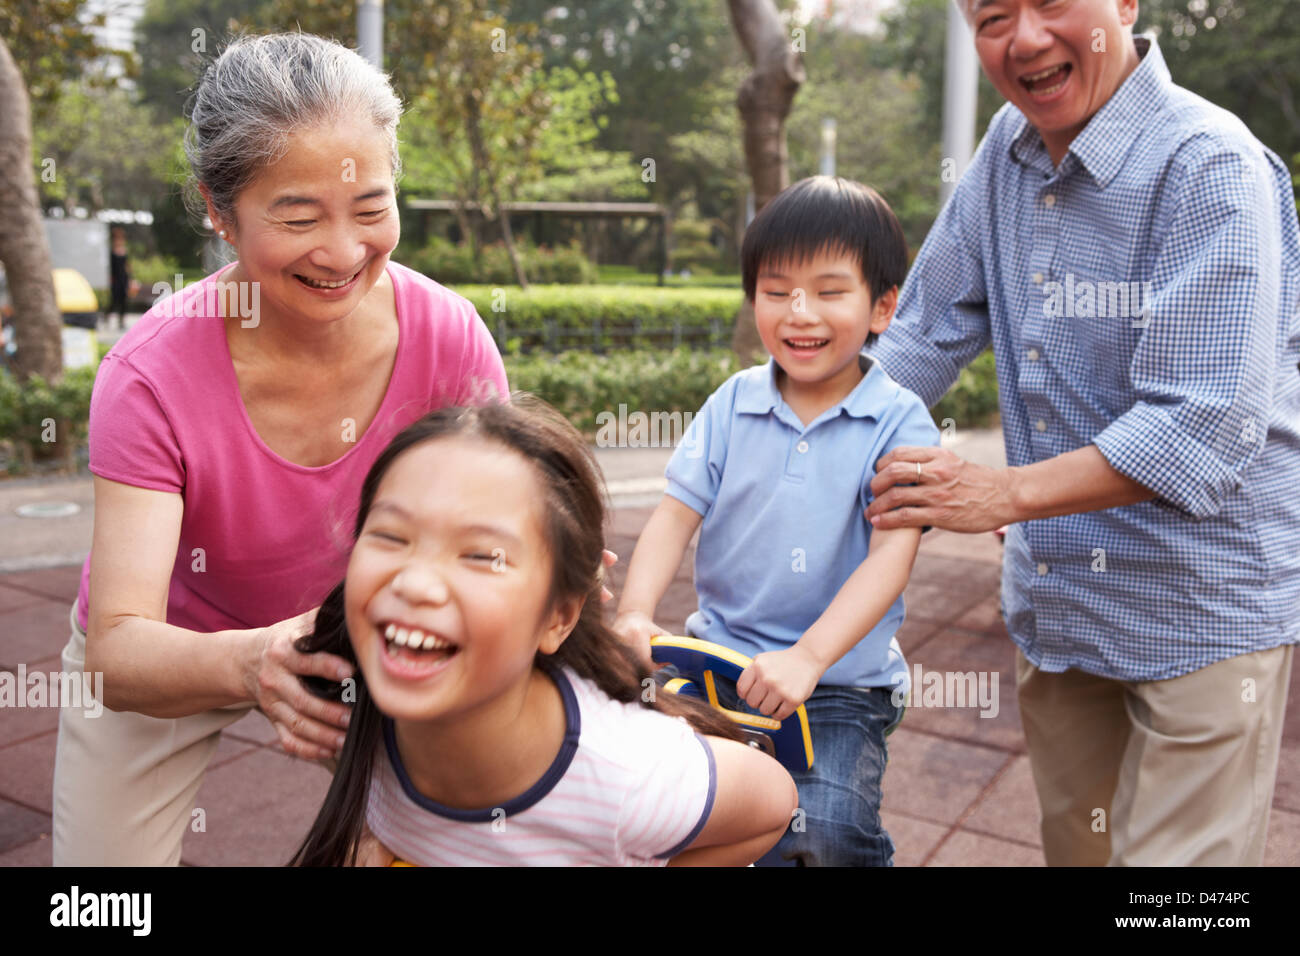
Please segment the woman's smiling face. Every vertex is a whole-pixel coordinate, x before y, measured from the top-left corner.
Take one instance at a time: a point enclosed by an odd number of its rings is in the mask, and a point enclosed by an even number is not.
[[[483,712],[529,677],[537,650],[553,654],[578,618],[548,609],[551,563],[539,513],[544,496],[533,467],[517,453],[492,441],[454,436],[427,441],[398,456],[379,485],[351,557],[345,583],[346,621],[356,657],[378,709],[397,720],[435,721]]]
[[[390,153],[384,133],[365,121],[342,120],[334,123],[304,128],[290,134],[287,151],[279,161],[261,171],[235,200],[235,223],[220,222],[238,253],[243,280],[258,282],[261,309],[273,316],[289,316],[308,321],[333,321],[350,315],[380,279],[400,234]]]

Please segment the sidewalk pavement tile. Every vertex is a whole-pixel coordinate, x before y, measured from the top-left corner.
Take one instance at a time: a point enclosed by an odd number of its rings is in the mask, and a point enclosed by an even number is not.
[[[0,576],[0,614],[7,614],[12,610],[30,605],[46,599],[42,596],[35,594],[23,589],[5,586],[3,582],[4,578]]]
[[[259,711],[251,708],[247,715],[226,727],[223,733],[242,740],[262,745],[278,745],[279,737],[269,720]]]
[[[0,778],[0,797],[12,800],[31,808],[52,809],[52,782],[57,733],[51,732],[32,739],[5,747],[0,753],[5,769]]]
[[[44,734],[57,731],[59,712],[58,708],[48,706],[37,708],[26,707],[5,708],[4,719],[0,721],[0,748]],[[58,666],[57,658],[53,666]]]
[[[946,826],[910,817],[898,812],[882,810],[880,814],[882,822],[896,847],[894,862],[895,866],[920,866],[928,854],[938,845],[950,828]]]
[[[999,838],[958,830],[951,835],[927,861],[926,866],[986,867],[991,866],[1016,867],[1046,866],[1042,849],[1027,847]]]
[[[38,812],[7,800],[0,800],[0,854],[39,838],[40,834],[50,832],[51,817],[47,814]]]
[[[940,736],[1013,751],[1024,751],[1023,731],[1018,710],[1014,662],[1014,645],[1009,641],[994,640],[954,630],[941,630],[907,660],[913,684],[910,698],[913,704],[905,713],[903,726]],[[926,706],[927,674],[935,674],[946,682],[945,674],[973,673],[976,679],[975,698],[966,700],[966,706]],[[997,716],[985,717],[978,695],[980,675],[985,675],[985,691],[991,693],[993,677],[997,678]],[[963,683],[953,687],[966,697],[968,685]],[[921,686],[915,686],[918,665],[922,676]]]
[[[79,591],[82,568],[82,564],[76,564],[4,574],[3,579],[5,586],[23,589],[38,595],[65,602],[64,616],[67,617],[72,603]]]
[[[324,799],[331,779],[324,767],[261,748],[208,771],[196,797],[196,807],[205,809],[205,832],[186,832],[182,855],[183,861],[194,865],[271,866],[286,864],[304,837]]]
[[[47,821],[45,831],[33,840],[0,854],[0,868],[13,867],[52,867],[52,840],[49,834],[50,830],[49,817]]]
[[[895,635],[906,659],[911,663],[911,656],[941,630],[941,625],[934,621],[913,618],[910,613],[905,616],[904,622]]]
[[[882,806],[886,809],[903,811],[911,816],[937,823],[952,824],[978,799],[985,788],[1012,756],[1006,752],[936,737],[907,728],[906,718],[904,725],[889,738],[888,750],[889,758],[883,780]]]
[[[1294,812],[1300,812],[1300,738],[1296,734],[1285,734],[1280,751],[1277,778],[1272,806],[1280,808]],[[1300,703],[1291,703],[1291,710],[1300,710]]]
[[[1269,828],[1265,850],[1263,865],[1281,867],[1300,867],[1300,813],[1279,810],[1275,807],[1270,814]]]
[[[922,551],[928,554],[965,560],[974,560],[1001,566],[1003,558],[1003,545],[996,535],[991,532],[975,534],[965,534],[934,528],[922,535]]]
[[[209,772],[217,767],[259,748],[258,745],[222,732],[219,738],[217,747],[208,765]]]
[[[26,663],[61,653],[69,638],[69,610],[72,603],[40,598],[36,603],[4,612],[4,621],[0,639],[0,665],[14,671],[19,663]]]
[[[990,636],[1010,643],[1010,638],[1001,614],[1000,605],[1000,591],[995,591],[992,595],[986,598],[955,619],[952,623],[953,627]]]
[[[1034,845],[1041,845],[1041,812],[1029,762],[1027,755],[1017,756],[997,780],[992,788],[979,802],[974,812],[963,821],[963,829]]]
[[[1000,586],[1000,566],[932,555],[922,551],[917,558],[904,597],[908,615],[914,618],[939,622],[947,624],[991,595],[996,594]]]

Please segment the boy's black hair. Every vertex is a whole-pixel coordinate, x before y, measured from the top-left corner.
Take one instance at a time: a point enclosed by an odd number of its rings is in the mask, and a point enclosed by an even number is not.
[[[908,251],[902,228],[894,212],[880,195],[866,185],[839,177],[813,176],[793,184],[768,202],[747,228],[741,251],[743,284],[747,300],[754,302],[758,273],[763,264],[803,261],[823,251],[846,252],[856,260],[874,301],[893,287],[901,285],[907,273]],[[865,345],[872,345],[878,335],[869,332]]]

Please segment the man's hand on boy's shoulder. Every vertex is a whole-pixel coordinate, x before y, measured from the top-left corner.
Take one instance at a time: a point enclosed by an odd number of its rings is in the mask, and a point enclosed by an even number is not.
[[[741,674],[736,685],[738,695],[750,706],[767,716],[782,720],[789,716],[811,696],[826,669],[808,649],[795,644],[788,649],[761,653],[754,657],[751,664]]]

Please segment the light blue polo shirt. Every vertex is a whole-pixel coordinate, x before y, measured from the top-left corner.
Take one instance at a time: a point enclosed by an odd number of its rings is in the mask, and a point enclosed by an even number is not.
[[[689,635],[733,648],[749,656],[790,647],[816,621],[867,555],[871,528],[863,513],[872,498],[869,487],[877,460],[894,447],[938,445],[940,436],[921,398],[896,383],[864,353],[858,358],[865,376],[851,393],[805,427],[779,393],[774,360],[738,373],[719,386],[696,415],[666,468],[667,493],[704,516],[694,565],[699,607],[685,622]],[[901,595],[882,620],[823,675],[821,685],[897,687],[907,668],[894,635],[905,617]]]

